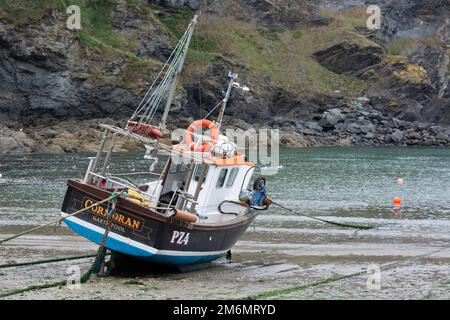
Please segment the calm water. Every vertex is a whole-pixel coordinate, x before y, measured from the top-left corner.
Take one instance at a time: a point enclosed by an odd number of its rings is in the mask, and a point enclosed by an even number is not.
[[[278,174],[268,177],[268,190],[273,199],[309,214],[326,216],[330,219],[382,225],[398,225],[400,220],[403,226],[410,225],[410,230],[425,231],[434,230],[440,234],[450,230],[450,148],[316,148],[312,149],[281,149],[280,163],[283,167]],[[16,155],[10,156],[0,155],[0,172],[4,179],[0,186],[0,225],[35,225],[58,217],[65,190],[66,179],[72,177],[83,177],[86,168],[88,154],[62,155]],[[274,207],[258,218],[254,232],[281,232],[287,234],[291,232],[321,232],[308,227],[316,226],[316,222],[290,216]],[[110,167],[111,172],[147,170],[148,164],[143,158],[143,153],[114,154],[115,164]],[[392,201],[394,196],[402,197],[403,203],[400,214],[393,212]],[[343,230],[323,226],[329,234],[338,233]],[[399,176],[406,182],[401,187],[394,183]],[[392,228],[391,233],[399,229]]]
[[[236,298],[236,292],[258,292],[289,287],[335,276],[339,274],[346,275],[363,270],[369,266],[401,261],[405,266],[382,272],[382,290],[367,290],[365,275],[307,291],[292,292],[290,298],[374,298],[378,299],[429,298],[429,292],[433,292],[433,297],[448,299],[448,265],[450,258],[450,148],[317,148],[311,149],[282,149],[280,162],[283,167],[277,175],[267,177],[269,193],[274,200],[309,214],[347,223],[373,225],[374,229],[357,231],[322,223],[303,217],[288,214],[275,207],[261,213],[233,249],[233,263],[219,263],[208,271],[193,274],[186,278],[187,283],[180,289],[179,276],[139,278],[149,288],[157,287],[157,291],[145,290],[145,295],[156,291],[154,298],[194,297],[188,289],[194,286],[202,288],[194,298]],[[16,231],[18,225],[32,226],[58,218],[65,191],[67,178],[83,176],[87,166],[87,154],[72,155],[48,155],[0,156],[0,171],[4,180],[0,180],[0,239]],[[73,255],[77,252],[94,252],[95,246],[76,236],[59,236],[62,229],[54,229],[58,233],[35,234],[13,241],[0,249],[0,262],[32,260],[30,256],[46,258]],[[117,298],[117,291],[125,298],[136,297],[140,289],[109,278],[107,288],[94,281],[84,287],[82,294],[68,290],[36,291],[34,298]],[[0,274],[2,283],[9,290],[64,277],[65,265],[46,267],[40,265],[30,271],[17,273],[15,269],[7,269]],[[149,168],[141,153],[114,154],[115,165],[110,166],[110,172],[129,171],[139,172]],[[400,212],[393,210],[392,199],[396,196],[402,197],[403,203]],[[398,187],[395,182],[399,176],[406,182]],[[241,285],[236,279],[245,279],[245,286]],[[426,259],[421,260],[416,257],[428,254]],[[114,292],[113,296],[104,296],[105,292]]]

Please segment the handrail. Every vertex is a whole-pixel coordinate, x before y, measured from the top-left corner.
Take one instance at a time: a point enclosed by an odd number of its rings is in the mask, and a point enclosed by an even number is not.
[[[128,185],[125,184],[112,179],[110,178],[112,177],[106,177],[99,174],[93,172],[89,172],[89,174],[94,176],[98,178],[106,180],[123,187],[131,189],[145,196],[154,201],[156,201],[158,200],[155,196],[138,189],[132,186]],[[115,177],[118,178],[120,177]]]
[[[151,172],[134,172],[130,173],[117,173],[111,174],[111,176],[115,176],[117,177],[131,175],[142,175],[146,174],[158,176],[159,178],[160,174],[161,173]]]
[[[117,133],[126,137],[133,138],[150,145],[155,144],[162,149],[168,151],[173,155],[176,154],[183,157],[202,163],[212,164],[212,161],[208,160],[206,156],[197,156],[193,154],[189,151],[182,152],[171,146],[159,142],[155,139],[151,139],[138,135],[117,127],[109,125],[103,124],[98,125],[104,129]]]

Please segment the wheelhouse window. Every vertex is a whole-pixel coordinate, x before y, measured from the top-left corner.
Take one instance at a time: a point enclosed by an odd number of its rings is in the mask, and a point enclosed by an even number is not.
[[[194,181],[199,181],[203,166],[199,164],[197,164],[195,169],[194,172]],[[206,178],[209,168],[210,167],[206,167],[206,171],[203,179],[202,184],[205,182]]]
[[[180,172],[182,173],[186,172],[188,165],[189,164],[183,163],[180,165]]]
[[[222,188],[224,185],[225,181],[228,171],[228,169],[222,169],[220,172],[216,185],[216,188]]]
[[[234,183],[237,175],[239,171],[239,168],[234,168],[232,169],[231,169],[226,185],[227,188],[232,186]]]
[[[173,174],[177,173],[179,165],[178,167],[178,164],[172,163],[170,167],[169,172]]]

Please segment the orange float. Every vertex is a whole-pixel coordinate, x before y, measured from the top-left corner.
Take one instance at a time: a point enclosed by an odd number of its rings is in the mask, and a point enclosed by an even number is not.
[[[158,139],[163,138],[163,135],[161,131],[158,127],[149,124],[134,122],[129,121],[127,125],[128,129],[132,132],[140,135],[149,137],[154,139]]]
[[[400,206],[401,204],[401,199],[398,197],[394,197],[393,202],[394,206]]]
[[[172,209],[172,213],[171,217],[177,220],[186,222],[191,223],[197,223],[199,219],[197,215],[187,212],[176,209]]]
[[[187,128],[187,132],[184,138],[185,143],[191,151],[198,152],[204,152],[209,151],[216,142],[219,136],[219,132],[217,127],[212,121],[205,119],[200,120],[196,120]],[[210,130],[210,138],[208,142],[203,142],[197,145],[193,140],[193,136],[196,127],[200,127],[205,128]]]

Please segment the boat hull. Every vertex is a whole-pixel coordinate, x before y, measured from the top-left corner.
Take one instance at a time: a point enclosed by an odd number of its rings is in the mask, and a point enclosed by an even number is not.
[[[248,227],[255,217],[256,213],[249,213],[224,224],[190,223],[181,222],[164,216],[150,209],[120,197],[113,215],[113,219],[106,243],[106,247],[110,250],[141,259],[149,262],[173,265],[187,265],[210,262],[224,255],[238,240]],[[94,207],[84,212],[67,218],[63,221],[76,233],[95,243],[100,244],[104,234],[108,209],[108,203]],[[89,206],[110,196],[112,192],[74,180],[69,180],[67,190],[62,209],[63,216]]]

